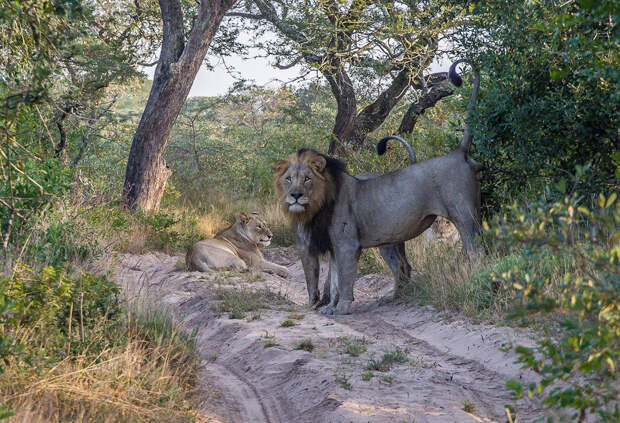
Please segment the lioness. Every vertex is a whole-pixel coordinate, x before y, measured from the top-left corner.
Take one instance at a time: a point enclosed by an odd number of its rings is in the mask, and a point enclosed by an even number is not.
[[[285,277],[289,275],[286,267],[266,261],[257,245],[269,246],[272,238],[272,233],[263,220],[259,218],[256,212],[248,214],[241,214],[233,225],[217,233],[213,239],[208,239],[197,242],[190,247],[186,255],[186,265],[189,270],[195,270],[205,272],[216,270],[232,269],[238,271],[245,271],[252,268]]]
[[[284,160],[275,161],[274,168],[276,177],[275,187],[284,211],[296,227],[311,306],[318,296],[318,257],[329,250],[331,256],[328,280],[325,287],[330,286],[329,304],[320,309],[325,313],[349,314],[353,298],[353,284],[357,278],[358,260],[362,248],[381,247],[393,248],[419,235],[431,225],[437,216],[443,216],[455,224],[468,254],[475,254],[475,237],[479,230],[480,206],[480,173],[483,167],[468,156],[472,136],[470,128],[466,126],[464,135],[457,149],[444,156],[409,165],[403,169],[370,178],[355,177],[347,173],[343,162],[308,149],[301,149]],[[480,77],[476,70],[474,86],[467,112],[468,117],[476,101]],[[457,61],[450,68],[451,81],[458,86],[460,80],[454,68],[461,61]],[[384,150],[387,140],[396,137],[387,137],[379,142],[378,151]]]

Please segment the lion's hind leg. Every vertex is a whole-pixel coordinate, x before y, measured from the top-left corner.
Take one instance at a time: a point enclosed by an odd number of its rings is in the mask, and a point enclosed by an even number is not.
[[[479,257],[480,249],[476,238],[480,231],[480,226],[473,211],[469,210],[464,210],[459,213],[455,213],[448,218],[455,226],[463,243],[463,245],[470,260],[475,260]]]
[[[199,267],[209,270],[200,270],[202,271],[225,270],[231,270],[241,272],[247,271],[248,267],[244,261],[227,250],[222,249],[215,247],[204,248],[201,255],[194,260],[197,269]]]
[[[394,285],[394,297],[398,296],[403,293],[406,286],[410,282],[411,266],[408,262],[405,247],[405,242],[395,244],[381,247],[379,249],[382,256],[390,268],[393,274],[395,284]]]

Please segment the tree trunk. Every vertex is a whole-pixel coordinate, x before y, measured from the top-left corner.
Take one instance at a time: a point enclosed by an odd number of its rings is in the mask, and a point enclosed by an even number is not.
[[[357,111],[357,104],[356,97],[352,82],[344,70],[341,63],[334,60],[328,69],[323,71],[323,74],[329,83],[333,94],[337,102],[337,113],[328,150],[328,154],[344,155],[344,144],[350,139]]]
[[[435,106],[438,101],[444,97],[452,95],[453,91],[450,87],[444,84],[432,87],[430,91],[421,96],[417,101],[411,104],[402,119],[398,130],[398,134],[411,134],[420,115],[424,114],[425,110]]]
[[[125,205],[131,210],[139,209],[151,213],[158,211],[166,183],[171,173],[163,158],[173,125],[187,96],[215,33],[226,11],[231,8],[235,0],[201,0],[199,13],[189,35],[185,41],[182,10],[180,0],[159,0],[162,16],[164,33],[160,58],[155,73],[151,91],[137,130],[134,136],[127,165],[123,194]]]

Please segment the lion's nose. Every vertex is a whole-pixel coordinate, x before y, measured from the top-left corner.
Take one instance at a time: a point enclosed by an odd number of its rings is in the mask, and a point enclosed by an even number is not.
[[[297,192],[295,193],[291,193],[290,195],[296,200],[297,200],[302,197],[303,194],[301,193],[297,193]]]

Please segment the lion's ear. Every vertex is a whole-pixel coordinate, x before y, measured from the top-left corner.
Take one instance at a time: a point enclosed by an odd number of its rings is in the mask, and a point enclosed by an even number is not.
[[[289,161],[287,160],[283,160],[279,159],[281,160],[276,160],[273,165],[273,170],[277,175],[281,175],[282,174],[288,169],[289,165]]]
[[[325,168],[327,163],[325,158],[321,156],[318,155],[311,159],[309,163],[310,167],[317,173],[319,173],[319,174],[323,172]]]
[[[250,218],[247,214],[243,213],[241,213],[238,218],[238,219],[244,226],[248,224],[250,220]]]

